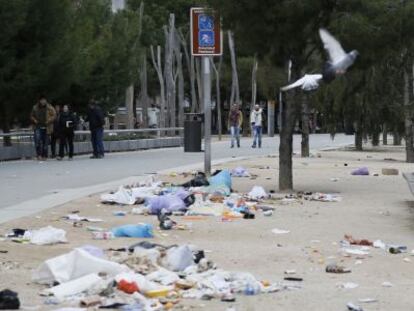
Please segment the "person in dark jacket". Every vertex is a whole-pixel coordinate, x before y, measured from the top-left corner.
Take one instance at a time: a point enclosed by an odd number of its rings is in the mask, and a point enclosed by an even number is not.
[[[51,158],[55,158],[56,156],[56,149],[57,141],[58,141],[60,137],[59,128],[59,115],[61,110],[60,105],[57,104],[53,107],[55,108],[56,116],[55,120],[53,124],[53,130],[51,134],[50,140],[51,150]]]
[[[64,159],[64,153],[66,145],[68,146],[69,156],[69,160],[73,160],[74,146],[73,142],[74,138],[74,132],[76,125],[76,119],[74,115],[70,110],[68,105],[64,105],[62,110],[59,116],[58,123],[59,135],[60,133],[59,140],[59,155],[57,159],[58,160]]]
[[[104,152],[103,137],[104,131],[103,127],[105,123],[105,119],[104,114],[101,108],[96,104],[95,100],[90,100],[89,104],[89,108],[87,114],[86,122],[89,122],[89,127],[91,134],[91,141],[93,149],[93,155],[89,158],[95,159],[99,159],[104,157]]]

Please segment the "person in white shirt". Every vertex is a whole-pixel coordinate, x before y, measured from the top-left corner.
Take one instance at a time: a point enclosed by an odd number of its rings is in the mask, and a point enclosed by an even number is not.
[[[250,122],[252,127],[253,137],[253,143],[252,148],[256,148],[257,145],[260,149],[261,147],[262,123],[262,110],[258,104],[254,105],[254,109],[251,113],[250,118]]]

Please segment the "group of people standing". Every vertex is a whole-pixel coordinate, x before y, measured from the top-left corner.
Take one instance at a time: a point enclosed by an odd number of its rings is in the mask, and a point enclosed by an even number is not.
[[[231,148],[234,148],[236,142],[238,148],[240,148],[240,133],[243,122],[243,115],[240,109],[238,104],[234,104],[231,108],[229,115],[229,125],[231,136]],[[262,115],[262,110],[258,104],[256,104],[250,115],[250,123],[252,131],[253,137],[253,141],[252,148],[261,148],[262,144],[262,124],[263,120]]]
[[[68,105],[55,105],[55,107],[49,104],[45,96],[41,95],[37,103],[33,106],[30,117],[34,130],[34,138],[37,160],[46,160],[48,156],[49,143],[51,146],[51,157],[61,161],[65,156],[65,150],[70,161],[73,159],[74,151],[74,139],[75,133],[79,120],[75,113],[73,113]],[[89,126],[91,133],[91,139],[93,150],[93,154],[90,158],[98,159],[104,157],[103,134],[103,129],[105,122],[104,114],[101,109],[93,99],[89,103],[89,108],[85,122],[89,122]],[[59,151],[56,157],[56,145],[59,141]]]

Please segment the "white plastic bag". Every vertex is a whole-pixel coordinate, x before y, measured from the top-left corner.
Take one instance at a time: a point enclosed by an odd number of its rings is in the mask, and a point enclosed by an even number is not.
[[[60,243],[65,243],[67,242],[66,235],[66,231],[62,229],[58,229],[51,226],[47,226],[49,227],[44,227],[38,230],[26,231],[23,237],[24,239],[28,239],[33,244],[40,245],[44,245]]]
[[[175,273],[168,270],[164,268],[160,268],[160,269],[151,273],[146,276],[148,280],[157,282],[163,285],[171,285],[180,280],[179,276]]]
[[[254,186],[250,192],[248,193],[248,197],[251,199],[262,199],[268,197],[268,195],[264,189],[263,187],[259,186]]]
[[[120,186],[117,192],[113,194],[105,194],[101,195],[101,201],[105,203],[114,203],[126,205],[131,205],[135,204],[136,199],[133,195],[131,190],[125,189],[124,187]]]
[[[47,260],[34,271],[32,278],[33,281],[40,284],[51,284],[56,281],[62,283],[70,281],[92,273],[105,273],[112,277],[123,272],[129,271],[129,268],[123,265],[93,256],[83,249],[75,249],[69,253]]]
[[[181,246],[172,248],[169,249],[163,263],[166,268],[172,271],[183,271],[188,267],[195,264],[194,263],[193,254],[189,246],[185,245]]]
[[[101,284],[103,288],[105,283],[103,279],[96,274],[89,274],[74,280],[61,284],[45,290],[46,293],[54,295],[57,299],[64,299],[68,297],[73,296],[97,287]]]

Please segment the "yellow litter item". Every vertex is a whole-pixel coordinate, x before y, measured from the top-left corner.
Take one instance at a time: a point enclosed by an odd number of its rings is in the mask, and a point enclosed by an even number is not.
[[[146,292],[145,295],[146,296],[150,298],[164,297],[168,294],[170,290],[168,288],[164,288],[164,289],[153,290],[149,291]]]

